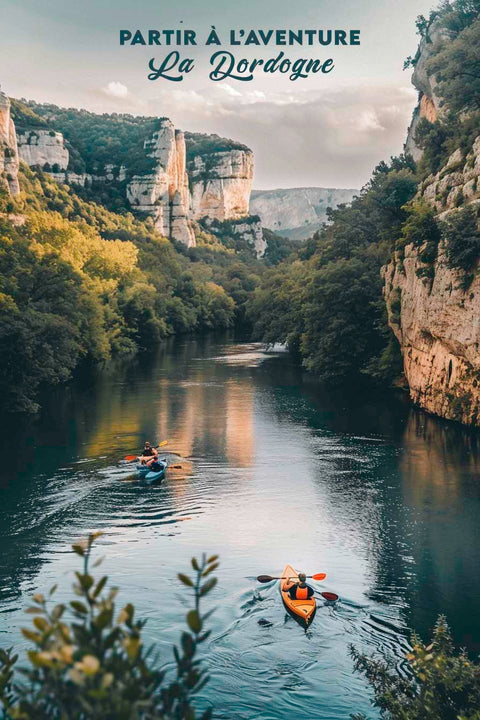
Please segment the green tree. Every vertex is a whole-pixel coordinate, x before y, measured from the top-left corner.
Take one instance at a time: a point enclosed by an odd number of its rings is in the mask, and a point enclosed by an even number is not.
[[[473,269],[480,257],[480,233],[478,215],[478,210],[471,206],[467,206],[450,214],[446,220],[442,223],[442,234],[445,240],[447,261],[450,267],[459,269],[467,272]]]
[[[466,28],[452,41],[444,41],[438,50],[429,61],[427,65],[427,72],[434,75],[438,83],[436,90],[451,111],[456,113],[480,109],[480,19],[476,19],[473,24]]]
[[[374,696],[373,704],[380,709],[381,716],[386,720],[480,720],[480,665],[470,660],[465,651],[455,652],[449,628],[444,617],[440,615],[435,626],[431,642],[426,645],[414,634],[412,638],[412,651],[406,656],[407,668],[399,676],[395,662],[363,655],[355,647],[350,648],[356,670],[364,674],[373,688]],[[366,716],[361,714],[352,715],[352,720],[365,720]]]
[[[82,559],[82,568],[76,575],[74,590],[76,597],[67,605],[53,603],[54,586],[47,597],[39,593],[33,596],[33,606],[26,611],[33,615],[33,627],[22,631],[33,648],[27,652],[29,666],[17,670],[18,656],[11,650],[0,650],[0,699],[6,720],[62,720],[69,717],[78,720],[128,720],[139,717],[172,720],[194,720],[197,716],[193,699],[209,680],[197,656],[199,650],[210,634],[205,628],[206,615],[200,613],[201,599],[215,587],[216,580],[211,573],[218,567],[217,556],[192,561],[195,578],[182,574],[178,576],[183,585],[193,593],[194,606],[186,615],[188,630],[182,633],[180,646],[173,649],[176,669],[174,678],[170,678],[159,667],[159,657],[152,657],[153,648],[145,647],[142,635],[146,620],[136,619],[134,606],[129,602],[117,613],[115,603],[117,588],[107,589],[107,576],[96,580],[89,571],[93,541],[102,533],[95,533],[84,542],[74,544],[73,549]],[[212,715],[209,708],[200,717],[206,720]]]

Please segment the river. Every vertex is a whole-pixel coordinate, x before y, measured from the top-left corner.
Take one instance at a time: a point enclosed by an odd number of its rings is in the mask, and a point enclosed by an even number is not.
[[[26,647],[20,634],[30,594],[59,583],[58,599],[65,600],[76,562],[69,549],[72,542],[92,530],[104,531],[96,553],[105,557],[102,568],[121,589],[120,600],[133,600],[139,615],[147,618],[146,639],[159,643],[165,664],[172,664],[171,645],[178,637],[187,605],[176,576],[201,551],[220,553],[219,585],[206,601],[206,607],[216,606],[206,655],[212,678],[201,699],[214,705],[218,718],[278,720],[297,714],[307,719],[346,720],[351,712],[363,712],[376,719],[365,680],[352,672],[349,645],[395,657],[401,673],[411,628],[426,636],[439,613],[446,613],[456,641],[474,652],[480,651],[480,618],[478,614],[480,535],[477,531],[480,503],[478,436],[414,410],[402,396],[361,391],[326,392],[283,352],[266,353],[260,346],[223,338],[179,339],[159,349],[156,355],[119,366],[47,395],[39,422],[2,429],[3,476],[0,485],[0,645]],[[338,593],[341,599],[335,607],[320,602],[313,622],[307,632],[285,613],[276,583],[258,585],[257,574],[278,574],[287,562],[310,573],[325,571],[328,578],[316,587]],[[130,481],[131,469],[120,458],[139,449],[145,440],[166,440],[173,466],[162,485],[148,488]]]

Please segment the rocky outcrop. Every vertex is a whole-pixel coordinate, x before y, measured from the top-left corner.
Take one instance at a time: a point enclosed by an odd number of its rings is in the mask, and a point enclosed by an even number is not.
[[[83,158],[80,149],[90,139],[81,129],[74,146],[75,132],[70,138],[72,145],[69,152],[62,135],[62,111],[56,112],[54,106],[34,105],[34,112],[31,107],[22,115],[22,130],[19,134],[19,155],[30,167],[40,167],[56,181],[85,188],[87,196],[95,200],[98,192],[106,198],[113,198],[116,208],[123,195],[123,207],[142,217],[151,217],[156,228],[165,236],[183,243],[189,247],[195,245],[194,222],[206,218],[213,221],[245,220],[250,228],[237,231],[249,235],[258,252],[263,252],[263,234],[257,229],[254,233],[249,219],[249,204],[253,173],[253,154],[246,146],[218,136],[188,133],[188,161],[185,135],[167,118],[128,118],[127,123],[137,127],[138,133],[130,133],[125,147],[116,152],[117,165],[105,164],[105,160],[97,161],[90,147]],[[109,116],[102,117],[98,130],[95,126],[98,117],[85,111],[79,111],[82,115],[81,128],[89,121],[92,134],[98,136],[100,144],[108,145],[108,139],[118,126],[118,118],[112,116],[111,132],[109,128]],[[28,126],[28,118],[33,115],[37,115],[36,127]],[[106,188],[99,188],[98,184],[105,184]]]
[[[232,223],[232,231],[235,236],[246,242],[254,248],[257,257],[261,257],[264,255],[266,248],[266,242],[263,233],[263,229],[259,216],[251,216],[247,218],[237,220]]]
[[[436,259],[429,273],[425,273],[425,263],[420,260],[423,248],[408,244],[402,253],[397,253],[392,261],[384,270],[384,292],[388,311],[389,323],[399,342],[403,356],[404,370],[412,400],[426,410],[442,417],[473,425],[480,426],[480,275],[477,268],[467,288],[463,282],[464,274],[447,265],[444,242],[440,242]],[[480,135],[465,158],[459,150],[452,154],[447,163],[437,174],[426,179],[418,194],[437,211],[440,218],[447,218],[466,202],[480,206]]]
[[[19,193],[18,173],[19,161],[15,127],[10,112],[10,99],[0,90],[0,176],[6,184],[10,195],[14,196]]]
[[[436,175],[429,176],[424,182],[421,189],[424,199],[440,214],[447,212],[458,206],[475,200],[480,194],[479,180],[480,172],[480,136],[475,139],[471,152],[465,157],[462,151],[458,149],[451,155],[446,164]]]
[[[165,119],[161,121],[159,130],[155,131],[151,140],[144,142],[147,156],[155,160],[155,168],[152,173],[135,175],[127,185],[127,198],[133,210],[153,217],[155,227],[167,237],[171,237],[190,247],[195,245],[195,238],[189,215],[189,196],[188,177],[186,171],[186,154],[184,134],[175,129],[170,120]]]
[[[440,21],[434,21],[427,30],[426,35],[422,38],[414,61],[415,65],[412,77],[412,83],[419,92],[419,98],[417,106],[414,111],[411,124],[408,130],[405,146],[405,151],[413,156],[416,161],[420,159],[422,152],[415,142],[415,135],[420,119],[424,118],[433,123],[444,110],[440,99],[436,92],[437,81],[428,69],[428,63],[440,42],[449,38],[450,32],[440,25]]]
[[[312,236],[322,225],[327,219],[326,211],[328,207],[334,208],[343,203],[349,203],[359,191],[352,189],[339,189],[310,187],[267,190],[253,190],[250,203],[250,212],[260,217],[263,226],[283,236],[296,240],[302,240]]]
[[[37,166],[43,168],[50,165],[50,169],[55,168],[56,173],[67,169],[69,161],[69,152],[65,145],[63,135],[52,130],[38,129],[28,129],[30,130],[19,131],[17,135],[18,150],[20,158],[31,167]]]
[[[249,203],[253,177],[254,163],[253,154],[249,149],[233,148],[229,150],[196,155],[190,160],[188,170],[191,195],[191,208],[192,216],[196,221],[206,217],[219,221],[242,218],[249,215]]]

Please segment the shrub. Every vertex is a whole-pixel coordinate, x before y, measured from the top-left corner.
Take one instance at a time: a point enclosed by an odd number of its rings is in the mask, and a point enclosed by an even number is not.
[[[195,579],[179,573],[179,580],[194,593],[194,608],[187,613],[188,632],[182,632],[180,648],[174,647],[176,677],[168,681],[163,670],[157,669],[158,657],[152,659],[152,650],[144,647],[141,636],[146,621],[136,619],[134,606],[128,603],[117,615],[115,609],[116,587],[106,591],[107,576],[96,581],[88,570],[93,542],[100,533],[96,533],[83,542],[74,545],[73,549],[83,560],[83,571],[76,573],[75,593],[78,597],[70,602],[68,608],[62,604],[53,605],[54,586],[47,598],[40,594],[33,596],[33,606],[27,610],[33,617],[33,629],[23,629],[23,636],[34,645],[28,653],[29,667],[17,671],[17,656],[10,650],[0,650],[0,702],[3,706],[6,719],[37,720],[72,718],[78,720],[140,718],[184,720],[197,718],[192,699],[209,680],[196,655],[198,649],[210,634],[203,629],[206,616],[200,615],[200,600],[217,584],[211,573],[218,565],[216,556],[192,561]],[[200,716],[205,720],[212,716],[209,708]],[[70,621],[64,619],[68,611],[73,616]],[[27,679],[23,684],[18,676],[19,672]]]
[[[447,262],[450,267],[462,270],[466,272],[470,271],[479,259],[480,253],[480,233],[478,226],[477,212],[472,206],[468,206],[450,215],[448,219],[442,224],[442,234],[446,243],[446,252]]]
[[[449,628],[444,617],[440,615],[434,628],[432,640],[427,646],[414,634],[412,638],[412,651],[406,656],[407,666],[401,676],[397,673],[395,662],[388,660],[378,660],[373,657],[362,654],[352,646],[351,652],[356,670],[364,674],[372,686],[374,694],[373,704],[380,709],[381,717],[390,720],[480,720],[480,665],[469,660],[465,651],[455,652]],[[365,715],[352,715],[352,720],[365,720]]]

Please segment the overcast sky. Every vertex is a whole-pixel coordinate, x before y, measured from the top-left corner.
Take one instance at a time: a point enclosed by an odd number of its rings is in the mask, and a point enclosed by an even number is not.
[[[168,116],[182,129],[230,136],[250,146],[256,154],[255,187],[259,189],[306,186],[359,187],[367,181],[375,163],[401,151],[417,94],[410,85],[410,71],[402,71],[404,58],[416,51],[415,17],[432,9],[431,0],[385,0],[373,3],[368,0],[229,0],[168,0],[0,0],[2,39],[0,46],[0,84],[7,94],[66,106],[83,107],[96,112],[120,112]],[[360,29],[361,46],[335,47],[230,47],[226,41],[222,48],[233,52],[238,59],[256,57],[266,60],[282,50],[289,58],[333,58],[335,68],[328,74],[319,73],[293,82],[285,75],[258,73],[251,83],[230,79],[219,82],[211,82],[209,58],[219,47],[205,47],[204,42],[213,24],[224,41],[231,29]],[[149,58],[159,62],[172,47],[119,46],[119,29],[140,30],[185,28],[197,31],[198,46],[178,48],[182,56],[193,58],[196,67],[180,82],[147,79]]]

